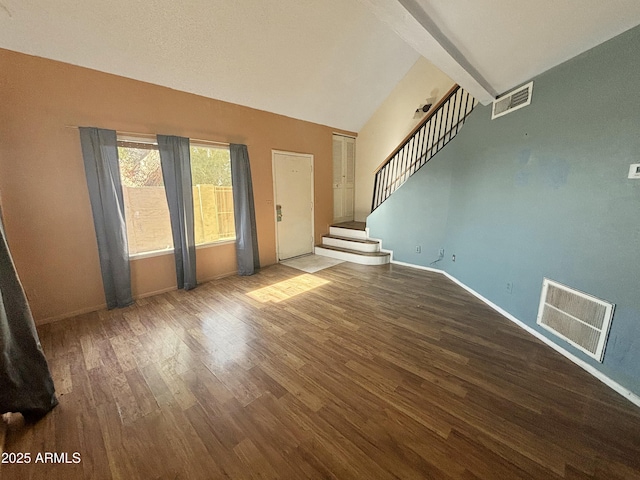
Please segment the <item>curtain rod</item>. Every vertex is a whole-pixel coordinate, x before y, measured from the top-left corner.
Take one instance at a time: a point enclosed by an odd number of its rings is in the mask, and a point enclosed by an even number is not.
[[[116,131],[117,134],[134,136],[141,137],[151,137],[156,138],[156,134],[146,133],[132,132],[117,130]],[[190,138],[188,139],[192,141],[198,143],[205,143],[224,146],[229,146],[231,143],[202,139]],[[64,128],[72,128],[77,129],[81,126],[74,125],[65,125]]]

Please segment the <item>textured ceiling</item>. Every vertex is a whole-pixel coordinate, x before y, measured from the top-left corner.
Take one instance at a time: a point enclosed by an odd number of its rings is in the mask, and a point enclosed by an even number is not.
[[[0,0],[0,47],[90,68],[351,131],[359,130],[418,58],[418,54],[362,4],[355,0],[237,0],[190,0],[182,2],[173,0],[82,0]]]
[[[485,103],[540,73],[640,23],[640,0],[539,0],[524,2],[501,0],[223,0],[107,0],[0,0],[0,47],[57,60],[347,130],[358,132],[421,54]]]
[[[361,0],[420,53],[485,103],[497,94],[501,94],[551,68],[635,26],[640,24],[640,0],[535,0],[526,2],[501,0]]]

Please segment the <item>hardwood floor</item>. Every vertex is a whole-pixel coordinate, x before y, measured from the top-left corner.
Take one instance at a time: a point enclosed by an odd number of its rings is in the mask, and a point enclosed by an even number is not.
[[[425,479],[640,479],[640,410],[604,385],[440,275],[393,265],[373,267],[344,263],[311,275],[279,264],[250,277],[232,277],[204,284],[190,292],[178,291],[142,300],[128,309],[84,315],[39,328],[61,404],[35,426],[12,425],[7,434],[6,451],[31,453],[31,464],[3,464],[0,473],[4,479],[246,479],[250,478]],[[67,453],[69,462],[78,451],[80,463],[34,463],[38,453]]]

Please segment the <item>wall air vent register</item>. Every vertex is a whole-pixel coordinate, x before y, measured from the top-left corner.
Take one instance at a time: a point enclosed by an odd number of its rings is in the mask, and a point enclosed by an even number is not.
[[[525,85],[516,89],[509,93],[502,96],[494,101],[492,107],[492,119],[497,118],[529,105],[531,101],[533,81]]]
[[[537,323],[601,363],[602,361],[615,305],[545,278],[543,284]]]

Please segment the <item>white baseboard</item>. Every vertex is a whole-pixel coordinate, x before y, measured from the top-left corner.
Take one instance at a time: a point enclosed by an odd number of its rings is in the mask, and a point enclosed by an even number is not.
[[[84,308],[50,317],[34,320],[36,326],[43,325],[78,316],[98,311],[102,311],[107,309],[106,303],[98,305]],[[134,300],[142,299],[177,290],[177,285],[172,285],[174,286],[138,294],[132,296]],[[214,276],[202,279],[197,282],[201,284],[233,275],[237,272],[235,271]]]
[[[198,280],[198,285],[217,280],[221,279],[235,275],[237,275],[237,270],[233,270],[233,271],[205,278]]]
[[[65,313],[40,319],[34,319],[35,326],[43,325],[59,321],[65,319],[90,313],[106,309],[107,307],[106,302],[101,304],[97,305],[80,309]]]
[[[392,263],[417,269],[433,272],[447,275],[446,274],[443,270],[435,268],[418,265],[400,261],[392,261]]]
[[[133,295],[133,297],[134,301],[140,299],[142,299],[150,297],[177,290],[177,286],[173,284],[173,286],[165,288],[138,294]]]
[[[447,272],[443,270],[392,260],[391,263],[442,274],[460,286],[490,307],[559,353],[577,365],[640,408],[640,396],[631,391],[583,360],[577,357],[554,342],[550,339],[515,317],[462,282]]]

